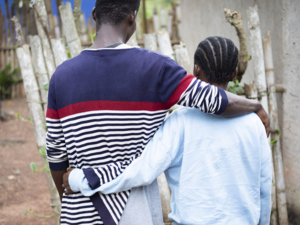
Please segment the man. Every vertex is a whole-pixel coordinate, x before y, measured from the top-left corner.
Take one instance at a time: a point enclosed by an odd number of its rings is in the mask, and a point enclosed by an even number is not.
[[[173,220],[175,225],[179,224],[204,225],[226,224],[231,225],[268,225],[270,221],[271,207],[271,185],[272,181],[271,164],[271,152],[263,126],[257,115],[251,114],[237,118],[227,119],[203,113],[199,113],[197,109],[182,108],[177,110],[166,120],[146,147],[142,155],[128,166],[119,177],[95,190],[90,188],[81,170],[76,169],[71,172],[69,178],[70,188],[67,181],[66,186],[74,191],[80,191],[87,196],[91,195],[98,191],[107,194],[128,190],[135,187],[151,184],[161,173],[165,172],[172,194],[171,206],[172,212],[168,217]],[[229,81],[234,80],[237,72],[237,65],[238,51],[231,40],[219,37],[210,37],[200,43],[195,54],[195,62],[194,73],[197,78],[215,85],[226,90]]]
[[[118,194],[107,195],[97,194],[88,198],[79,193],[68,196],[63,196],[62,179],[64,173],[69,166],[82,169],[92,188],[96,188],[117,176],[133,160],[139,156],[148,142],[162,123],[169,108],[178,103],[185,106],[197,107],[203,112],[226,116],[237,116],[252,112],[256,112],[261,118],[269,134],[269,118],[259,102],[247,100],[195,79],[192,75],[186,75],[186,71],[168,57],[139,48],[132,48],[125,44],[135,31],[137,13],[141,0],[97,0],[92,14],[96,22],[97,33],[94,44],[76,57],[65,62],[57,68],[50,81],[47,116],[47,152],[49,164],[53,178],[62,200],[61,224],[126,224],[126,218],[130,218],[134,215],[137,223],[146,225],[145,220],[152,224],[158,225],[160,200],[151,198],[158,192],[157,181],[145,188],[140,188]],[[126,211],[135,212],[137,207],[142,214],[135,215]]]

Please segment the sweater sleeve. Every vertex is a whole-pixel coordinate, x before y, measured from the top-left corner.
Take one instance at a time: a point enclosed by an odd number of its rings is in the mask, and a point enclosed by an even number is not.
[[[207,113],[214,114],[218,115],[224,112],[228,104],[228,99],[226,94],[224,90],[215,86],[209,84],[197,79],[192,75],[186,75],[186,71],[181,67],[173,60],[167,57],[166,57],[163,64],[162,68],[160,72],[160,97],[161,101],[171,107],[175,104],[177,104],[188,107],[194,107],[199,108],[202,112]]]
[[[47,130],[46,141],[47,158],[49,162],[49,166],[52,171],[59,171],[67,169],[70,166],[68,161],[66,144],[61,122],[59,118],[58,110],[56,105],[55,88],[55,76],[53,75],[49,86],[48,101],[48,105],[46,119]]]
[[[132,188],[151,184],[156,178],[171,166],[172,161],[176,161],[181,155],[181,150],[184,140],[183,123],[181,115],[182,110],[176,110],[164,123],[159,129],[151,140],[147,145],[141,156],[133,161],[130,165],[126,167],[122,173],[118,176],[110,181],[102,184],[99,187],[92,189],[89,184],[88,180],[83,173],[82,170],[76,169],[71,172],[69,178],[69,182],[71,189],[75,192],[80,192],[85,196],[91,196],[97,192],[105,194],[115,193],[128,190]]]

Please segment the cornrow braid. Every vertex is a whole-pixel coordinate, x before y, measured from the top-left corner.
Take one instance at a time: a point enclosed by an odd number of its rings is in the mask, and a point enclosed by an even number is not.
[[[231,40],[226,38],[216,36],[207,38],[199,44],[194,57],[195,63],[203,69],[206,75],[209,82],[222,83],[231,81],[232,75],[236,69],[238,64],[238,58],[239,52],[237,48]]]

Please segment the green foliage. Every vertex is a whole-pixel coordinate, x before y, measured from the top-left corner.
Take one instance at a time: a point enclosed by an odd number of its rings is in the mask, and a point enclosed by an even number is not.
[[[277,129],[276,131],[278,132],[278,136],[274,139],[272,139],[270,143],[271,143],[272,147],[273,146],[277,143],[279,138],[280,138],[281,134],[281,130]]]
[[[17,113],[17,118],[22,122],[26,122],[31,123],[31,116],[28,116],[27,119],[23,118],[20,114],[21,113]]]
[[[33,161],[30,165],[31,170],[34,172],[37,170],[37,164],[34,162]]]
[[[15,75],[18,73],[19,69],[20,68],[17,68],[12,71],[11,70],[11,63],[9,63],[0,73],[0,98],[2,99],[6,99],[11,97],[11,88],[13,84],[17,83],[22,79],[16,78],[15,79]]]
[[[232,93],[236,94],[244,88],[242,86],[237,79],[234,81],[232,81],[228,83],[228,91]]]
[[[68,58],[71,59],[72,58],[70,52],[69,48],[66,46],[67,54]]]
[[[44,88],[47,92],[49,89],[49,83],[48,83],[44,85]]]
[[[30,214],[36,217],[43,218],[51,218],[55,215],[52,214],[48,215],[42,215],[38,214],[33,211],[32,210],[32,209],[29,210],[24,212],[24,214],[25,216],[29,214]]]
[[[92,45],[93,43],[94,45],[95,36],[96,38],[96,33],[94,34],[90,34],[91,38]]]
[[[47,155],[46,152],[46,148],[44,147],[40,149],[38,153],[38,154],[42,156],[46,156]]]

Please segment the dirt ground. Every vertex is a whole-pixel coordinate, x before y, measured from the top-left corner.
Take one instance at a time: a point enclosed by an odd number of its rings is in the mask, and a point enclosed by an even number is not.
[[[6,122],[0,122],[0,224],[3,225],[49,225],[53,224],[52,218],[40,218],[30,214],[24,215],[25,212],[31,210],[40,215],[46,216],[52,214],[52,209],[50,206],[50,197],[48,191],[47,184],[44,172],[36,174],[33,174],[30,168],[30,162],[37,162],[38,168],[42,168],[39,155],[37,153],[38,149],[35,143],[35,139],[32,124],[27,122],[21,122],[16,116],[19,112],[22,117],[27,118],[30,114],[30,112],[25,99],[18,99],[11,101],[3,101],[2,106],[3,110],[12,114],[15,115],[12,119]]]

